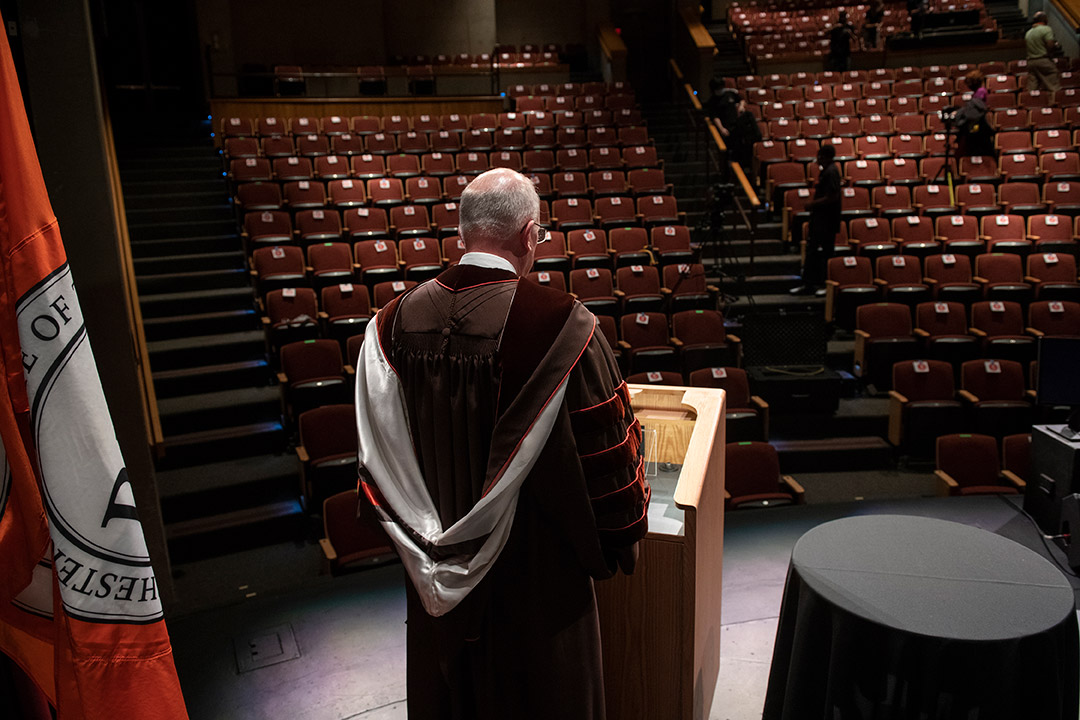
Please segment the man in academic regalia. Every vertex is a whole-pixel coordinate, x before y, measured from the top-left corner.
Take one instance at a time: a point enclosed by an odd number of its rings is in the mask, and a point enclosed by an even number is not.
[[[407,682],[409,719],[592,719],[605,717],[599,630],[592,580],[634,570],[637,540],[646,532],[649,489],[643,474],[640,428],[631,411],[627,390],[594,316],[570,296],[524,279],[546,230],[539,225],[539,199],[529,179],[509,169],[496,169],[478,176],[462,193],[458,227],[467,251],[459,264],[386,305],[369,325],[358,364],[356,395],[363,514],[369,503],[396,546],[408,576]]]

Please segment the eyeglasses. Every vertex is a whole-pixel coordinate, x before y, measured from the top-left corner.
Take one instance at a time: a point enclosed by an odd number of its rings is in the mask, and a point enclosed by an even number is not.
[[[525,232],[528,228],[530,223],[535,224],[537,229],[537,245],[546,242],[549,238],[547,229],[534,221],[529,221],[523,226],[519,232]]]

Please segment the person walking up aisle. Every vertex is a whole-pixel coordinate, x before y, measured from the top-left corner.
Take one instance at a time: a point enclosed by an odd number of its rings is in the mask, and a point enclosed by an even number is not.
[[[1060,46],[1055,39],[1045,12],[1039,11],[1034,14],[1032,27],[1025,35],[1028,72],[1026,86],[1029,91],[1040,90],[1058,91],[1061,87],[1060,78],[1053,57],[1060,54]]]

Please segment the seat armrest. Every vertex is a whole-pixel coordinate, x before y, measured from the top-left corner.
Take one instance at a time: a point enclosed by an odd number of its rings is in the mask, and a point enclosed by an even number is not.
[[[899,448],[903,439],[903,429],[902,422],[904,405],[909,401],[906,397],[894,390],[890,390],[888,405],[889,410],[887,431],[889,443]]]
[[[1043,332],[1035,328],[1031,327],[1026,327],[1024,331],[1035,337],[1041,337],[1045,334]]]
[[[939,495],[946,496],[950,495],[952,490],[959,488],[958,484],[949,474],[942,470],[935,470],[935,475],[939,482],[938,485],[938,491]]]
[[[338,559],[337,553],[329,538],[321,538],[319,541],[320,546],[326,559],[332,562]]]
[[[1002,470],[1001,475],[1003,479],[1004,479],[1018,489],[1023,490],[1026,486],[1026,482],[1010,470]]]
[[[304,446],[300,445],[295,448],[296,455],[301,462],[306,464],[311,460]]]
[[[857,328],[854,332],[856,338],[862,337],[865,340],[871,337],[866,331]]]
[[[676,337],[670,337],[668,342],[676,348],[680,348],[685,344],[681,340]]]
[[[918,337],[922,338],[926,338],[930,337],[930,333],[924,329],[920,328],[913,328],[913,334]]]
[[[805,504],[805,489],[791,476],[782,474],[781,479],[782,484],[787,486],[795,497],[796,501],[796,504]]]
[[[628,350],[632,349],[631,348],[630,344],[625,341],[624,340],[617,341],[617,346],[621,349]]]
[[[962,399],[968,402],[973,403],[979,403],[979,398],[968,390],[960,389],[957,393]]]
[[[981,329],[973,327],[969,327],[968,332],[973,335],[977,337],[983,338],[987,337],[987,333]]]
[[[277,379],[280,385],[284,386],[288,385],[288,379],[286,375],[282,372],[277,372]]]

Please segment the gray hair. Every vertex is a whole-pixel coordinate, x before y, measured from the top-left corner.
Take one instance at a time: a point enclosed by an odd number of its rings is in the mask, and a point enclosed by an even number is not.
[[[464,190],[459,201],[459,234],[467,243],[473,238],[484,238],[492,240],[507,238],[516,233],[530,220],[536,220],[539,216],[539,197],[533,183],[522,174],[503,168],[487,171],[476,178]]]

